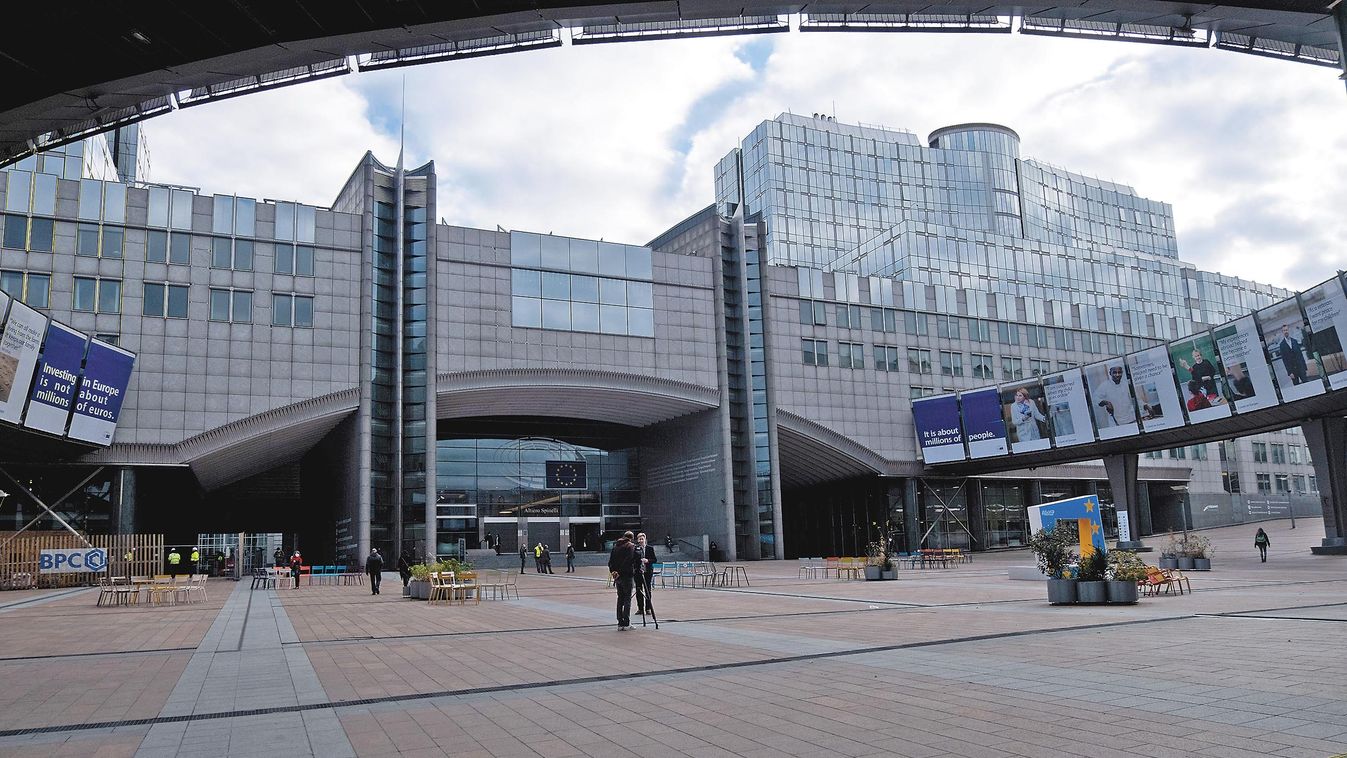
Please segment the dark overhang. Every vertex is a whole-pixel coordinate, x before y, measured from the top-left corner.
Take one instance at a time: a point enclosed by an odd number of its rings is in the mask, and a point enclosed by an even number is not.
[[[480,0],[430,3],[405,0],[242,0],[184,3],[183,2],[15,3],[5,9],[0,55],[0,166],[39,150],[184,107],[262,90],[359,71],[574,44],[788,31],[788,15],[798,14],[800,31],[1011,32],[1219,48],[1327,66],[1342,66],[1338,28],[1327,3],[1320,0],[1247,1],[1221,5],[1144,0],[1106,0],[1042,7],[966,1],[784,2],[765,0],[668,0],[633,2],[526,2],[518,0]]]

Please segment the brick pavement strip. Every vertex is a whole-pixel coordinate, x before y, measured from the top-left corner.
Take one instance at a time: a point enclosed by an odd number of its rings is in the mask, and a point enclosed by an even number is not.
[[[901,573],[899,583],[800,581],[793,561],[752,565],[750,589],[656,589],[662,630],[613,631],[613,596],[593,567],[569,576],[519,576],[522,600],[436,607],[346,586],[251,592],[245,587],[213,583],[209,607],[95,609],[90,596],[0,598],[0,634],[8,660],[0,660],[0,730],[184,714],[190,720],[116,729],[68,730],[0,737],[0,756],[82,754],[165,756],[187,752],[225,755],[686,756],[1108,756],[1233,755],[1326,756],[1347,751],[1347,665],[1340,653],[1347,639],[1346,560],[1310,557],[1305,548],[1320,536],[1303,526],[1295,532],[1272,525],[1277,554],[1259,565],[1242,529],[1214,533],[1217,572],[1194,575],[1194,594],[1146,599],[1137,607],[1047,607],[1041,583],[1007,581],[1005,567],[1030,562],[1025,552],[978,555],[971,567]],[[235,714],[256,706],[275,709],[259,716]]]

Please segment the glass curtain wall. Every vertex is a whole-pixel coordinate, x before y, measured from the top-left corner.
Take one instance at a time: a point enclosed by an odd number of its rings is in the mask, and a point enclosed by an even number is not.
[[[967,484],[963,481],[940,481],[922,480],[919,485],[920,512],[922,517],[921,526],[923,538],[920,543],[921,548],[957,548],[969,551],[972,547],[967,505]]]
[[[398,373],[397,366],[397,211],[394,203],[376,201],[374,211],[373,260],[373,297],[371,403],[371,508],[370,535],[371,545],[390,555],[399,554],[393,543],[398,462],[397,395]]]
[[[981,486],[985,525],[986,544],[980,547],[984,549],[1012,547],[1020,547],[1026,544],[1028,536],[1028,527],[1024,485],[1019,482],[983,482]]]

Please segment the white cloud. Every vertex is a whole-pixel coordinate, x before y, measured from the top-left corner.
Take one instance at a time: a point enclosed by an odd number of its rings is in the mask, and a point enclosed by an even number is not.
[[[834,109],[839,120],[911,129],[921,138],[940,126],[969,121],[999,122],[1021,133],[1023,155],[1133,186],[1143,195],[1174,204],[1182,258],[1205,268],[1292,287],[1306,287],[1347,265],[1347,216],[1339,210],[1347,189],[1347,99],[1332,70],[1217,51],[1021,36],[850,34],[789,35],[572,47],[360,75],[189,110],[149,124],[155,178],[245,194],[329,203],[365,148],[390,161],[396,157],[396,111],[402,71],[406,76],[409,164],[434,158],[440,178],[439,213],[453,224],[515,228],[642,242],[713,200],[713,165],[758,123],[788,109],[800,113]],[[768,44],[772,52],[759,71],[740,59],[746,48]]]

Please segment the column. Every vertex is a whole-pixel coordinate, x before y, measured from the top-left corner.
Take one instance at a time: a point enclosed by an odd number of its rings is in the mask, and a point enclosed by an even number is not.
[[[1311,548],[1315,554],[1347,554],[1347,419],[1340,417],[1331,417],[1311,420],[1302,424],[1301,429],[1307,441],[1319,486],[1325,533],[1321,547]]]
[[[130,534],[135,532],[136,471],[131,467],[122,467],[117,470],[113,478],[114,489],[113,496],[113,530],[115,534]]]
[[[916,478],[908,478],[900,485],[891,488],[891,493],[901,497],[904,505],[904,541],[903,550],[910,553],[920,548],[921,533],[920,504],[918,496],[918,483]]]
[[[968,525],[972,541],[971,550],[987,550],[985,509],[983,501],[981,480],[970,478],[965,483]]]
[[[1104,457],[1103,461],[1112,491],[1120,523],[1120,533],[1123,520],[1126,519],[1131,539],[1127,541],[1119,540],[1118,547],[1124,549],[1136,549],[1144,546],[1138,538],[1143,525],[1142,520],[1132,516],[1138,513],[1139,499],[1138,492],[1140,488],[1138,478],[1138,456],[1134,453],[1122,453]],[[1144,520],[1149,523],[1149,511]]]

